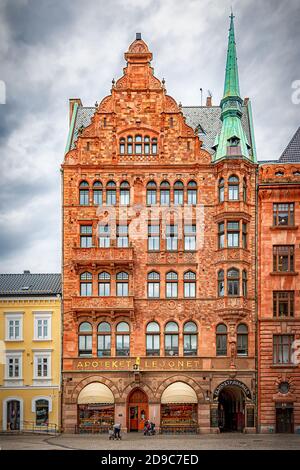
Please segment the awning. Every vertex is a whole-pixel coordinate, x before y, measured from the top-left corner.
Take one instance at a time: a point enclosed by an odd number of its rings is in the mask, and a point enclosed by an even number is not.
[[[114,404],[114,398],[113,394],[109,388],[105,385],[101,383],[95,382],[90,384],[83,388],[79,394],[78,399],[78,404]]]
[[[197,395],[196,394],[192,387],[183,382],[175,382],[166,388],[162,395],[161,399],[161,403],[164,404],[179,403],[183,404],[194,403],[198,403]]]

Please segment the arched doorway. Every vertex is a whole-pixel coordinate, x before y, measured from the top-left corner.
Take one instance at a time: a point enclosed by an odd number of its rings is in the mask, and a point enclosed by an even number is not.
[[[18,400],[13,399],[8,401],[7,402],[7,428],[10,430],[20,430],[20,401]]]
[[[220,391],[218,401],[218,425],[221,432],[243,432],[245,425],[245,397],[244,393],[242,389],[236,386],[226,386]]]
[[[78,405],[78,423],[77,430],[82,433],[97,432],[106,432],[114,425],[114,396],[110,389],[104,384],[98,382],[94,382],[89,384],[81,390],[78,396],[77,407]]]
[[[161,397],[161,431],[167,433],[196,433],[198,429],[198,399],[195,391],[191,386],[183,382],[175,382],[167,387],[164,391]]]
[[[128,427],[129,431],[133,432],[137,432],[144,429],[145,420],[149,419],[148,403],[148,399],[147,395],[143,390],[139,389],[134,389],[130,394],[128,400]]]

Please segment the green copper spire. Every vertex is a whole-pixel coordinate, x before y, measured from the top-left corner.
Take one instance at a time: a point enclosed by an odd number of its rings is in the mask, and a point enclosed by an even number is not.
[[[236,47],[234,28],[234,16],[231,12],[230,21],[230,25],[228,43],[227,57],[225,77],[224,90],[223,98],[230,96],[240,96],[239,81],[237,60]]]
[[[243,105],[243,101],[240,95],[236,48],[234,28],[234,16],[231,12],[226,67],[224,89],[223,97],[220,104],[221,108],[221,115],[222,127],[220,132],[216,137],[215,142],[213,147],[216,152],[214,156],[214,161],[226,158],[246,158],[251,160],[255,160],[254,152],[252,152],[245,132],[242,125]]]

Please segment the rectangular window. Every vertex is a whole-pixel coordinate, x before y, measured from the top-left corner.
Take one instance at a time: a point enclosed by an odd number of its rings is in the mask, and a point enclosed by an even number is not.
[[[240,356],[247,356],[248,354],[248,334],[238,334],[237,337],[237,355]]]
[[[294,224],[294,203],[274,203],[273,206],[273,225],[276,226],[293,226]]]
[[[187,192],[187,201],[188,205],[196,205],[197,203],[197,190],[195,189],[188,189]]]
[[[122,248],[123,247],[127,247],[129,246],[128,231],[128,226],[126,225],[118,225],[117,230],[117,246]]]
[[[183,194],[184,196],[183,190],[179,189],[180,190],[175,189],[174,192],[174,205],[183,205]]]
[[[151,251],[159,251],[160,249],[160,226],[158,225],[148,225],[148,250]]]
[[[23,339],[22,335],[23,319],[22,314],[13,314],[11,313],[6,315],[6,341],[22,341]]]
[[[230,248],[238,248],[239,246],[239,222],[237,221],[228,221],[227,224],[227,247]]]
[[[294,270],[294,246],[292,245],[276,245],[278,246],[273,246],[273,271],[276,272],[293,272]]]
[[[34,361],[35,368],[34,373],[35,371],[34,378],[37,379],[45,379],[50,378],[51,370],[51,356],[50,354],[46,354],[38,353],[39,354],[35,354]]]
[[[102,206],[103,202],[103,198],[102,194],[103,194],[101,189],[94,189],[93,192],[93,199],[94,205],[101,206]]]
[[[224,334],[220,333],[222,334],[217,334],[216,339],[216,352],[217,356],[226,356],[227,354],[227,334]]]
[[[89,190],[85,190],[81,189],[80,192],[80,205],[84,206],[88,206],[89,204]]]
[[[92,335],[90,334],[88,335],[79,335],[78,340],[79,338],[79,345],[78,343],[79,349],[79,356],[82,357],[87,357],[92,355]]]
[[[147,205],[155,205],[157,201],[157,193],[156,189],[147,189]]]
[[[274,291],[273,294],[273,316],[276,317],[293,317],[294,315],[294,291]]]
[[[147,334],[146,337],[146,355],[149,356],[159,356],[160,354],[160,335],[158,334]]]
[[[148,282],[148,298],[159,298],[160,296],[160,283],[159,281],[157,282]]]
[[[292,363],[292,344],[294,340],[294,336],[292,335],[274,335],[273,338],[273,360],[274,364],[288,364]]]
[[[195,298],[196,296],[196,282],[194,281],[185,281],[184,284],[184,297],[187,298]]]
[[[239,185],[237,184],[229,184],[228,189],[228,196],[229,200],[239,200]]]
[[[196,225],[185,225],[184,228],[184,247],[185,251],[195,251],[196,249]]]
[[[176,282],[166,282],[166,297],[169,298],[176,298],[178,295],[178,283]]]
[[[130,352],[130,337],[131,336],[122,334],[123,335],[116,335],[116,355],[119,356],[129,356]]]
[[[166,250],[169,251],[176,251],[178,246],[178,229],[177,225],[166,225]]]
[[[21,379],[22,377],[22,353],[10,353],[6,355],[6,366],[5,377],[7,380],[12,379]]]
[[[196,356],[197,354],[197,334],[184,334],[184,355],[187,356]]]
[[[51,313],[34,313],[34,339],[37,340],[51,340]]]
[[[80,247],[84,248],[88,248],[92,247],[92,225],[81,225],[80,228]]]
[[[80,296],[92,296],[92,282],[81,282],[80,285]]]
[[[110,282],[99,282],[98,287],[98,295],[101,296],[99,297],[110,296]]]
[[[161,189],[160,192],[160,204],[165,206],[169,206],[170,204],[170,190],[168,189]]]
[[[111,335],[109,334],[105,335],[98,335],[98,342],[97,353],[98,357],[106,356],[110,356],[111,354]]]
[[[128,282],[117,282],[116,289],[116,295],[121,297],[125,297],[129,295],[129,287]]]
[[[247,249],[247,223],[244,223],[243,221],[242,226],[242,240],[243,248],[246,249]]]
[[[110,229],[109,225],[100,225],[99,228],[99,247],[103,248],[107,248],[110,247]]]
[[[224,232],[225,228],[224,229],[225,225],[224,222],[222,222],[218,224],[218,248],[220,249],[224,248],[224,242],[225,236]]]
[[[178,334],[165,334],[165,355],[168,356],[177,356],[178,354]]]
[[[112,206],[116,205],[116,190],[114,189],[107,189],[106,194],[106,204],[110,206]]]

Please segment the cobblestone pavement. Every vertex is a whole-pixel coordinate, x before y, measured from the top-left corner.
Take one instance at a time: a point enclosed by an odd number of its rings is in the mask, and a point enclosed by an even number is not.
[[[258,434],[254,435],[237,434],[210,435],[172,436],[161,435],[145,437],[141,434],[123,434],[122,441],[109,441],[107,435],[62,435],[57,437],[41,435],[0,435],[0,448],[4,450],[19,450],[24,449],[39,450],[79,449],[104,450],[174,450],[182,449],[187,450],[248,450],[259,449],[272,450],[295,449],[300,450],[300,435],[262,435]]]

